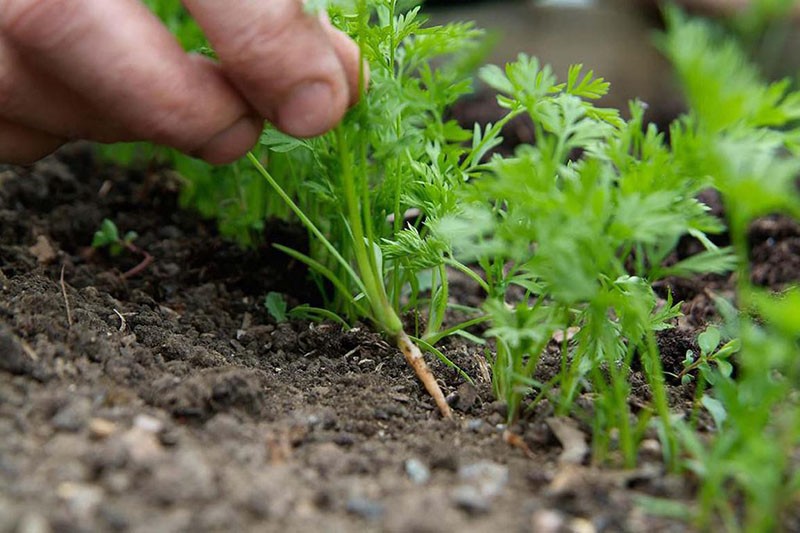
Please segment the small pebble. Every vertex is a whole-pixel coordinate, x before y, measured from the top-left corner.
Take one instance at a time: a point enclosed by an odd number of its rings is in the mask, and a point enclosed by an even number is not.
[[[416,458],[412,458],[405,461],[405,472],[414,484],[422,485],[428,482],[431,476],[429,468],[420,460]]]
[[[465,426],[468,431],[476,432],[476,433],[480,432],[484,424],[483,419],[467,419]]]
[[[134,427],[149,433],[159,433],[164,427],[163,423],[155,417],[145,414],[139,414],[134,418],[133,425]]]
[[[489,498],[499,495],[508,483],[509,475],[508,467],[503,465],[487,461],[482,461],[461,467],[458,472],[458,475],[461,480],[470,484],[478,489],[480,493]]]
[[[582,518],[575,518],[570,520],[567,526],[567,530],[571,533],[596,533],[597,529],[589,520]]]
[[[50,533],[52,530],[48,521],[45,517],[38,513],[34,512],[29,512],[21,517],[15,531],[18,533]]]
[[[107,475],[104,480],[104,486],[111,494],[121,494],[128,490],[131,486],[131,477],[128,473],[121,471],[115,471],[117,472],[112,472]]]
[[[333,436],[332,441],[336,444],[342,446],[349,446],[355,443],[355,438],[351,433],[342,432]]]
[[[88,428],[90,435],[96,439],[104,439],[110,436],[116,431],[117,427],[115,423],[106,419],[100,418],[93,418],[89,420]]]
[[[346,506],[347,511],[369,520],[376,520],[381,518],[385,511],[384,507],[381,503],[366,498],[356,497],[348,499]]]
[[[65,501],[71,512],[79,518],[87,520],[93,517],[98,506],[103,500],[103,491],[101,487],[82,483],[64,482],[57,486],[56,492],[59,498]]]
[[[662,457],[662,450],[660,442],[654,439],[646,439],[641,442],[639,452],[641,459],[648,460],[660,460]]]
[[[453,500],[457,506],[472,514],[480,514],[488,512],[491,506],[491,502],[489,498],[482,494],[478,488],[470,485],[461,485],[452,490],[452,496]]]
[[[451,495],[456,505],[468,512],[475,514],[488,512],[491,506],[492,500],[502,492],[508,482],[509,472],[506,466],[487,461],[482,461],[461,467],[458,471],[458,476],[462,483],[453,490]]]
[[[549,509],[541,509],[535,512],[534,512],[531,518],[531,531],[538,533],[558,533],[562,531],[564,526],[565,518],[560,512]]]
[[[475,386],[468,382],[464,382],[458,387],[457,392],[458,399],[454,407],[458,410],[465,412],[472,408],[476,402],[478,397],[478,392]]]
[[[91,411],[91,402],[86,398],[80,397],[71,401],[65,406],[58,410],[51,420],[54,427],[62,431],[75,432],[79,431],[85,427],[89,419]]]
[[[154,463],[164,455],[165,451],[159,440],[155,434],[137,427],[133,427],[122,435],[121,441],[130,458],[134,464],[145,465]]]

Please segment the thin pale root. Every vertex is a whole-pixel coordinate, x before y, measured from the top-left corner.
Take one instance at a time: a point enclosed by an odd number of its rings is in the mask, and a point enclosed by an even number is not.
[[[441,389],[436,381],[421,352],[417,345],[411,341],[405,332],[401,331],[397,336],[397,346],[402,352],[407,362],[414,370],[418,378],[422,383],[435,402],[441,414],[445,418],[452,418],[452,413],[450,408]]]
[[[522,451],[525,456],[531,459],[535,458],[533,453],[527,444],[522,437],[511,431],[507,429],[502,434],[503,440],[509,445],[513,447],[517,448]]]

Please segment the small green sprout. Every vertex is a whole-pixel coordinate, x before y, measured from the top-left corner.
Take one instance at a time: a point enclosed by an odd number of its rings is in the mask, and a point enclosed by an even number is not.
[[[268,293],[265,298],[264,304],[271,317],[280,323],[286,321],[288,317],[287,310],[287,304],[283,294],[274,291]]]
[[[112,220],[105,218],[101,224],[100,229],[95,232],[92,242],[92,247],[96,249],[107,248],[112,257],[116,257],[126,250],[134,254],[142,256],[142,260],[136,265],[122,274],[122,277],[127,279],[141,273],[154,259],[151,254],[135,245],[133,241],[138,238],[138,234],[133,231],[128,231],[122,238],[116,225]]]
[[[716,366],[719,374],[725,377],[730,377],[734,368],[729,360],[741,348],[741,341],[737,339],[732,339],[720,347],[721,339],[721,332],[716,326],[710,326],[698,336],[699,354],[695,354],[692,350],[687,350],[686,356],[683,362],[684,368],[679,375],[682,384],[689,384],[695,377],[690,373],[695,370],[699,370],[705,380],[711,384],[715,383],[715,374],[711,370],[711,365]]]
[[[92,247],[96,249],[107,247],[111,255],[115,257],[120,255],[125,249],[129,249],[133,242],[138,236],[137,232],[131,231],[127,232],[124,237],[120,237],[119,231],[115,223],[111,220],[107,218],[102,221],[100,229],[95,232],[92,243]]]

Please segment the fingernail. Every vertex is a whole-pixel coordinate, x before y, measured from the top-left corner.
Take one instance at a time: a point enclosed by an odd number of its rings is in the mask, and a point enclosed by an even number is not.
[[[322,82],[311,82],[300,86],[292,90],[288,98],[279,108],[277,112],[277,126],[286,133],[299,137],[310,137],[321,134],[329,130],[334,125],[333,108],[333,93],[329,84]]]
[[[241,157],[256,143],[263,128],[263,121],[254,117],[246,116],[241,118],[228,128],[216,135],[197,151],[193,155],[213,164],[226,164],[234,161]]]

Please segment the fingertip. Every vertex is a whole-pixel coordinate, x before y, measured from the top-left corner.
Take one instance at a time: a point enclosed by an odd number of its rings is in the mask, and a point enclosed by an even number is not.
[[[231,163],[239,159],[257,143],[263,128],[263,121],[259,118],[251,116],[246,116],[241,118],[228,128],[214,136],[201,148],[193,152],[193,155],[214,165],[221,165]]]
[[[318,135],[334,127],[357,98],[358,86],[358,50],[354,43],[346,43],[343,35],[332,38],[323,19],[307,14],[299,0],[271,0],[267,3],[242,0],[226,3],[210,0],[183,0],[203,28],[217,53],[226,77],[245,99],[250,107],[288,134],[305,137]]]
[[[311,137],[322,134],[334,127],[341,119],[347,107],[344,99],[338,101],[334,90],[328,83],[319,81],[303,82],[291,91],[287,99],[278,107],[276,125],[280,130],[297,137]]]

